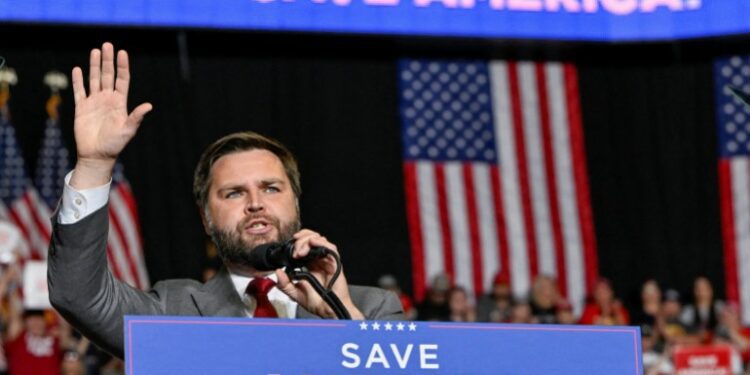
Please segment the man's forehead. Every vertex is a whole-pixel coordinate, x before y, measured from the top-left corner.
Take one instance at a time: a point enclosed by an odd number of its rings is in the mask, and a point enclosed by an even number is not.
[[[277,156],[268,150],[260,149],[254,149],[234,152],[222,156],[215,161],[211,169],[211,173],[212,180],[219,179],[242,179],[251,176],[255,179],[270,180],[280,180],[288,183],[288,179],[283,164]]]
[[[252,165],[258,167],[268,167],[266,168],[279,167],[283,172],[283,164],[279,157],[270,151],[263,149],[252,149],[250,150],[236,151],[221,156],[213,163],[212,170],[215,171],[222,168],[229,167],[240,167],[246,165]]]

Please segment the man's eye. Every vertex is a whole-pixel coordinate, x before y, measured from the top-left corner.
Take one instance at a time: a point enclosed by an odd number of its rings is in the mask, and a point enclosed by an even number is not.
[[[280,189],[277,187],[273,186],[269,186],[265,188],[266,193],[267,192],[272,193],[280,192]]]
[[[235,198],[240,196],[240,192],[236,191],[232,191],[225,194],[225,198]]]

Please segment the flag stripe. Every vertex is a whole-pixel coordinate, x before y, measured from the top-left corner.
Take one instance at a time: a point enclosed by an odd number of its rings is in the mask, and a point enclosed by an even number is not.
[[[425,294],[425,260],[423,242],[423,231],[421,221],[418,193],[417,173],[415,163],[406,161],[404,165],[406,207],[407,213],[407,220],[409,228],[410,237],[412,272],[414,296],[417,300],[421,300]]]
[[[145,287],[149,284],[142,251],[142,247],[138,230],[137,217],[137,213],[134,214],[134,209],[132,199],[127,199],[132,196],[126,184],[120,183],[115,188],[112,195],[110,193],[110,211],[116,219],[116,227],[121,240],[125,245],[126,258],[132,274],[136,277],[136,286],[141,289]]]
[[[47,249],[50,240],[51,226],[49,219],[49,212],[46,206],[42,204],[40,199],[33,189],[29,189],[26,194],[24,194],[23,200],[28,208],[32,208],[29,211],[29,217],[31,221],[28,224],[33,226],[36,239],[36,242],[34,248],[34,259],[46,259]]]
[[[475,192],[477,214],[478,220],[477,226],[479,230],[481,251],[478,258],[475,260],[474,269],[481,269],[482,275],[480,287],[484,290],[487,286],[491,285],[494,274],[498,271],[507,267],[505,263],[501,264],[499,258],[500,250],[498,246],[497,230],[498,226],[495,215],[496,209],[492,190],[493,186],[491,172],[494,167],[483,163],[478,163],[473,167],[472,174],[473,179],[472,186]],[[477,260],[481,263],[476,264]]]
[[[528,171],[534,227],[534,235],[537,252],[537,273],[555,276],[555,258],[549,209],[549,203],[545,170],[544,154],[542,138],[540,109],[541,101],[540,94],[537,90],[536,64],[529,62],[518,63],[520,81],[522,106],[524,117],[524,138],[526,146]]]
[[[108,253],[108,260],[115,276],[119,280],[132,286],[134,286],[133,277],[123,258],[123,249],[122,244],[118,242],[115,235],[112,230],[108,236],[108,245],[107,249]]]
[[[453,254],[453,234],[450,221],[451,221],[448,205],[448,194],[446,186],[445,173],[445,168],[444,164],[440,163],[435,165],[434,171],[435,175],[435,182],[437,190],[437,198],[439,217],[440,231],[442,242],[444,271],[453,279],[455,277],[455,268]]]
[[[509,265],[513,293],[518,297],[525,296],[529,289],[529,261],[527,257],[526,245],[525,224],[521,203],[521,198],[518,167],[516,160],[515,133],[512,104],[512,95],[510,87],[510,65],[503,62],[493,62],[491,66],[491,78],[494,107],[497,108],[495,119],[497,149],[500,154],[500,180],[502,187],[500,194],[504,198],[505,207],[504,216],[507,222]]]
[[[737,277],[740,285],[744,285],[750,278],[747,267],[750,263],[750,159],[743,157],[736,157],[730,162],[732,189],[732,199],[734,206],[734,229],[736,248],[736,254],[735,263],[733,267],[737,273]],[[750,302],[748,294],[750,291],[748,288],[740,288],[738,302],[747,307]]]
[[[584,266],[584,258],[579,219],[575,183],[573,172],[573,166],[568,117],[566,107],[565,83],[561,63],[552,63],[547,66],[548,87],[552,129],[554,159],[557,185],[555,189],[559,198],[560,218],[564,242],[564,255],[558,259],[565,260],[565,276],[558,276],[561,282],[566,284],[568,301],[583,301],[586,295],[586,278],[587,270]],[[579,315],[581,304],[573,304],[574,312]]]
[[[447,217],[449,222],[451,246],[453,266],[452,280],[457,284],[466,287],[469,292],[473,292],[473,285],[471,265],[471,247],[468,223],[469,219],[467,213],[467,204],[465,200],[463,171],[462,164],[458,162],[447,162],[443,164],[443,177],[445,180],[447,206],[449,211]]]
[[[442,239],[440,219],[440,215],[438,207],[438,194],[436,189],[437,183],[435,175],[435,170],[431,163],[423,162],[417,162],[417,180],[419,184],[419,204],[422,221],[422,236],[424,240],[426,273],[426,278],[431,279],[445,270],[443,251],[444,243]]]
[[[561,295],[567,297],[568,291],[568,283],[566,269],[567,263],[565,255],[564,244],[558,199],[557,181],[555,160],[554,143],[550,116],[558,114],[551,111],[550,104],[549,91],[555,90],[553,87],[548,90],[548,86],[552,81],[548,81],[546,65],[536,64],[537,83],[537,87],[539,94],[543,144],[544,154],[544,162],[546,175],[547,189],[549,193],[548,201],[552,228],[552,238],[554,246],[556,265],[556,275]],[[556,72],[550,71],[551,75]],[[557,157],[561,158],[564,156],[560,155]]]
[[[31,257],[30,256],[31,251],[27,240],[24,236],[20,228],[18,228],[21,233],[19,252],[19,256],[23,258]],[[0,201],[0,219],[3,219],[15,224],[17,222],[13,217],[13,212],[8,208]]]
[[[738,175],[742,177],[737,179],[736,193],[740,198],[735,200],[740,202],[742,208],[742,213],[737,212],[735,219],[735,223],[739,225],[734,229],[737,236],[737,248],[739,251],[737,255],[738,261],[735,266],[738,271],[742,285],[746,285],[750,280],[750,159],[746,158],[737,158],[732,162],[739,164],[736,169],[742,169],[733,172],[733,175]],[[742,288],[740,291],[740,304],[744,306],[750,306],[750,288]],[[748,312],[745,308],[746,314]]]
[[[34,251],[33,249],[37,241],[36,233],[30,232],[22,217],[26,213],[26,209],[21,201],[14,204],[8,211],[10,219],[17,227],[21,233],[25,244],[24,249],[28,251],[21,255],[24,257],[31,257]]]
[[[491,174],[493,206],[494,207],[495,219],[499,241],[499,259],[498,272],[507,278],[507,280],[512,280],[511,275],[512,271],[509,260],[508,239],[506,221],[504,216],[505,212],[501,187],[502,185],[499,169],[495,166],[490,167]]]
[[[524,132],[524,122],[518,73],[518,65],[512,61],[508,67],[511,96],[513,125],[515,136],[516,161],[518,170],[518,179],[520,186],[521,200],[527,249],[526,247],[530,278],[532,279],[536,277],[538,273],[537,248],[535,233],[536,233],[532,208],[532,199],[529,184],[529,174],[527,168],[528,164]]]
[[[124,275],[123,281],[124,281],[140,289],[141,287],[139,278],[137,277],[138,271],[133,259],[128,250],[132,245],[128,243],[127,236],[116,207],[115,207],[117,199],[115,194],[110,194],[110,202],[109,213],[110,223],[109,240],[112,244],[112,248],[115,256],[114,258],[119,264],[120,268]]]
[[[719,177],[719,187],[721,192],[722,220],[722,229],[724,244],[725,273],[727,297],[729,301],[739,301],[739,287],[736,255],[737,251],[735,239],[735,231],[734,216],[735,212],[732,200],[733,183],[731,170],[731,161],[724,159],[720,159],[718,167]]]
[[[473,169],[471,165],[467,163],[462,165],[464,191],[466,206],[467,221],[468,225],[470,244],[471,265],[468,271],[473,283],[473,290],[476,295],[484,293],[483,282],[483,278],[484,271],[482,267],[482,252],[479,219],[479,213],[477,207],[477,200]]]
[[[585,152],[579,97],[577,73],[573,65],[566,63],[564,69],[568,120],[570,136],[571,154],[573,161],[573,166],[577,198],[578,218],[577,222],[580,223],[585,255],[586,290],[590,293],[598,276],[596,245],[593,224],[593,215],[591,211]]]
[[[143,259],[142,249],[143,249],[141,226],[140,225],[140,216],[138,215],[136,201],[129,184],[127,181],[120,181],[118,185],[119,197],[125,204],[131,225],[133,239],[132,244],[137,247],[139,259]]]

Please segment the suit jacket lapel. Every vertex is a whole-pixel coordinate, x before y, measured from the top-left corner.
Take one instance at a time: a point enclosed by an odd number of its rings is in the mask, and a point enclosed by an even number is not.
[[[229,274],[224,266],[216,275],[216,276],[203,285],[202,289],[192,293],[192,297],[198,309],[201,316],[247,317],[247,308],[238,295],[232,282]],[[321,319],[320,317],[311,313],[302,307],[298,305],[295,316],[296,319]]]
[[[216,276],[203,285],[202,289],[192,293],[192,297],[198,309],[201,316],[247,317],[247,308],[237,293],[226,268],[222,267]]]

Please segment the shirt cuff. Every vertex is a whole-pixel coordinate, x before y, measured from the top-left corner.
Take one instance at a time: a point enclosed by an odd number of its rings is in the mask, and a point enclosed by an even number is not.
[[[112,180],[104,185],[98,187],[81,190],[77,190],[70,186],[69,183],[73,170],[66,175],[58,219],[59,224],[73,224],[77,222],[106,205],[108,201],[110,188]]]

